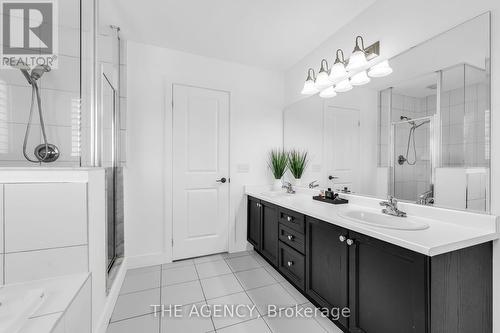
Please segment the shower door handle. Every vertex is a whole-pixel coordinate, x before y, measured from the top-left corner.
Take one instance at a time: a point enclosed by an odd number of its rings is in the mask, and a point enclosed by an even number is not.
[[[331,175],[327,178],[330,180],[339,179],[339,177],[331,176]]]
[[[222,178],[218,180],[216,180],[216,182],[221,183],[223,184],[227,182],[227,179],[223,177],[224,178]]]

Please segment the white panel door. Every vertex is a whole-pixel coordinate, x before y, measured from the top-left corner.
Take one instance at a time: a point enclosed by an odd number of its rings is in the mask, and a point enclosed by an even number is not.
[[[356,192],[359,188],[359,153],[360,149],[359,144],[359,110],[329,106],[325,106],[325,113],[324,117],[325,121],[324,134],[325,159],[326,165],[328,184],[335,190],[339,190],[346,187],[351,191]]]
[[[173,259],[177,260],[227,251],[228,247],[229,212],[229,94],[225,92],[179,85],[174,85],[173,90]]]

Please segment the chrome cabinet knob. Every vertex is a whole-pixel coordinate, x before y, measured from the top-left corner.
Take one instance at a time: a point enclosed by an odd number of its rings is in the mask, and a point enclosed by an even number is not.
[[[340,243],[341,241],[342,243],[346,241],[348,239],[344,236],[343,235],[339,236]]]
[[[288,267],[290,267],[294,265],[293,261],[288,261],[287,263]]]
[[[293,235],[288,235],[288,239],[289,241],[293,241],[294,237]]]
[[[293,220],[292,217],[288,216],[287,217],[287,221],[290,222]]]
[[[348,246],[352,246],[354,243],[355,242],[351,239],[348,239],[346,242]]]

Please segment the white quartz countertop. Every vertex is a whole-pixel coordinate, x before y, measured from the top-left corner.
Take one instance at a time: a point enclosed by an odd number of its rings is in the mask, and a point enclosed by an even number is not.
[[[379,205],[380,199],[348,195],[340,195],[350,201],[348,205],[336,205],[312,200],[313,192],[306,190],[290,196],[269,196],[269,187],[252,187],[246,186],[245,194],[259,199],[350,230],[420,253],[429,256],[434,256],[472,246],[498,239],[499,235],[498,220],[496,216],[465,212],[405,203],[400,203],[399,208],[408,213],[409,217],[413,216],[424,219],[429,224],[429,228],[424,230],[398,230],[379,227],[364,224],[343,218],[338,214],[349,209],[382,210]]]

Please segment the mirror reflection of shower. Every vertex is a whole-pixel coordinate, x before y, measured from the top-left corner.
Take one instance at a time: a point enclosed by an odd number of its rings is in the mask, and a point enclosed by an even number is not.
[[[415,131],[422,126],[428,123],[430,123],[430,119],[420,121],[417,125],[418,120],[414,120],[407,116],[400,116],[400,121],[406,121],[411,126],[409,132],[406,152],[406,156],[402,155],[399,155],[398,160],[398,165],[402,165],[406,163],[412,166],[417,163],[417,151],[416,146]],[[410,149],[413,153],[410,160]]]
[[[47,138],[45,124],[43,115],[41,95],[38,82],[44,74],[50,72],[51,68],[47,65],[36,65],[30,72],[27,66],[22,65],[19,68],[26,79],[32,90],[29,117],[23,143],[23,155],[29,162],[36,163],[49,163],[54,162],[59,158],[60,154],[58,147],[50,143]],[[35,112],[35,108],[37,109],[43,138],[43,143],[35,147],[34,154],[35,159],[29,156],[28,151],[28,142],[30,135],[33,120],[33,116]]]

